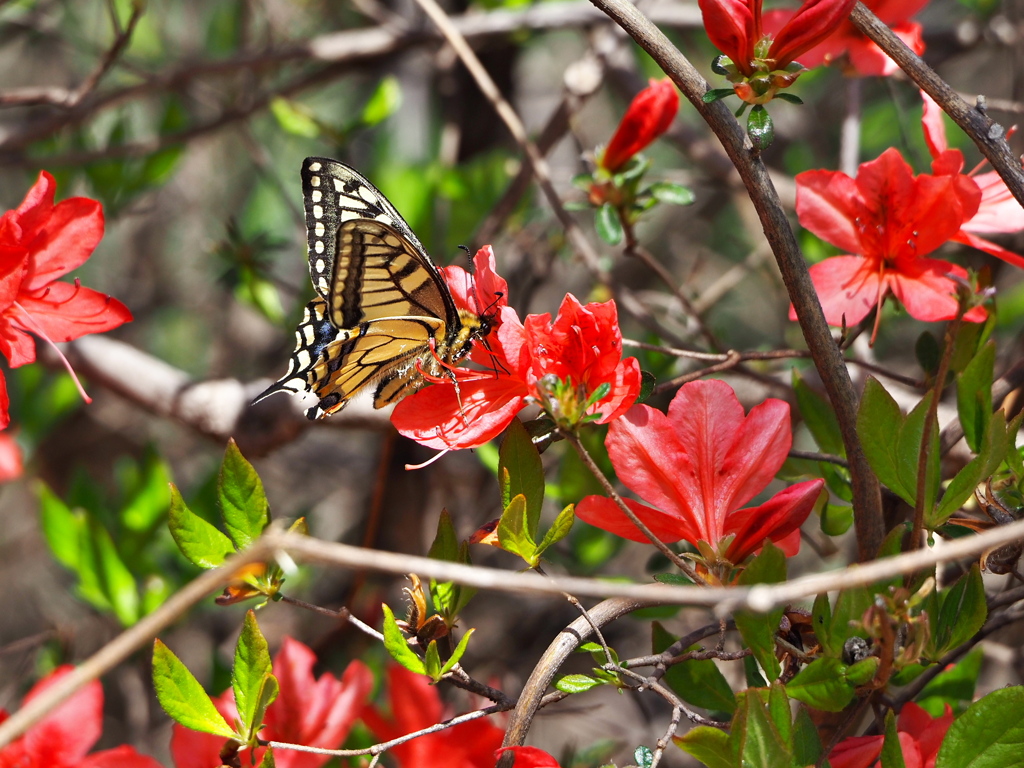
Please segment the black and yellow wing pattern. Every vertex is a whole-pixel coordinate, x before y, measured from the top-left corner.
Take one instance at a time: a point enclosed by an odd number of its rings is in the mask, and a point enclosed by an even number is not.
[[[490,331],[487,321],[457,308],[448,287],[415,234],[394,207],[361,173],[335,160],[314,157],[304,160],[301,171],[310,275],[317,296],[308,305],[296,332],[296,347],[290,358],[288,372],[253,402],[278,392],[313,392],[320,401],[306,412],[312,420],[341,410],[363,388],[375,382],[374,407],[381,408],[419,389],[425,382],[421,370],[438,377],[467,354],[473,341]]]

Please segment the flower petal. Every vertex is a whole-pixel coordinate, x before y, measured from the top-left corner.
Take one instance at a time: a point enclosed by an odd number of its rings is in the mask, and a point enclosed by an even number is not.
[[[983,251],[1000,259],[1020,268],[1024,268],[1024,257],[1018,254],[1007,250],[995,243],[975,235],[967,231],[966,227],[956,234],[952,239],[956,241],[970,246]]]
[[[883,735],[872,736],[850,737],[845,739],[834,748],[828,756],[828,760],[832,768],[871,768],[880,757],[884,739]]]
[[[881,285],[879,273],[872,266],[872,260],[854,256],[839,256],[830,258],[810,267],[809,271],[828,323],[834,326],[853,326],[862,321],[877,304]],[[795,308],[790,307],[790,320],[796,320]]]
[[[110,330],[132,320],[131,312],[117,299],[88,288],[63,282],[54,282],[33,296],[23,294],[19,299],[20,306],[30,314],[34,325],[24,324],[25,328],[37,334],[41,332],[54,342],[66,342],[87,334]]]
[[[811,170],[796,175],[797,188],[796,209],[801,225],[822,239],[843,250],[853,253],[863,253],[859,223],[872,216],[865,206],[856,182],[844,173],[824,170]]]
[[[793,542],[784,540],[798,530],[811,512],[824,484],[824,479],[816,479],[795,484],[779,492],[764,504],[735,511],[727,518],[724,535],[736,534],[727,554],[729,560],[737,564],[762,547],[767,539],[777,544],[784,543],[788,548]],[[788,556],[794,555],[799,547],[799,539],[795,539],[796,548],[784,553]]]
[[[753,59],[756,33],[755,22],[750,3],[743,0],[698,0],[706,32],[713,45],[721,52],[730,58],[740,71],[748,76],[754,73],[751,64]]]
[[[938,156],[949,148],[945,128],[942,108],[923,90],[919,92],[923,102],[922,124],[925,141],[933,158]]]
[[[100,682],[94,679],[68,698],[30,729],[23,738],[22,743],[30,765],[47,766],[70,766],[79,762],[100,737],[102,730],[103,692]],[[27,704],[72,672],[73,667],[66,665],[60,667],[34,686],[23,701]]]
[[[140,753],[133,747],[126,745],[121,746],[91,754],[76,764],[76,768],[162,768],[160,763],[151,757]]]
[[[30,271],[25,290],[37,290],[80,266],[88,259],[103,236],[104,228],[104,218],[101,203],[87,198],[71,198],[61,202],[54,207],[48,220],[26,243],[30,251]]]
[[[775,59],[775,69],[783,68],[797,58],[832,34],[847,17],[857,0],[806,0],[774,38],[769,51],[769,58]]]
[[[23,472],[23,463],[21,450],[14,438],[8,433],[1,433],[0,438],[0,483],[10,482],[21,476]],[[0,376],[0,417],[4,422],[3,427],[9,422],[8,405],[6,389],[2,376]]]
[[[558,762],[548,753],[538,748],[530,746],[519,746],[517,747],[506,747],[499,749],[495,752],[495,759],[500,758],[503,753],[511,752],[515,755],[514,768],[560,768]]]
[[[906,264],[904,270],[887,273],[887,282],[896,298],[900,301],[912,317],[927,322],[953,319],[957,316],[958,302],[956,296],[957,284],[950,276],[966,278],[967,274],[963,268],[942,260],[922,258]],[[985,308],[977,307],[964,318],[970,321],[984,320]]]
[[[591,495],[586,497],[577,504],[574,512],[578,518],[589,524],[625,539],[642,543],[650,543],[648,539],[609,497]],[[682,540],[695,544],[703,538],[699,530],[688,526],[680,517],[659,510],[631,499],[624,499],[625,503],[659,540],[666,543],[672,543]]]
[[[678,92],[670,79],[666,78],[661,80],[651,80],[648,87],[640,91],[630,104],[617,129],[601,156],[600,165],[613,174],[627,163],[633,156],[651,143],[668,129],[675,117],[679,104]]]
[[[962,228],[977,233],[1008,233],[1021,231],[1024,227],[1024,209],[1012,194],[996,171],[975,175],[971,177],[981,190],[982,196],[978,211]]]

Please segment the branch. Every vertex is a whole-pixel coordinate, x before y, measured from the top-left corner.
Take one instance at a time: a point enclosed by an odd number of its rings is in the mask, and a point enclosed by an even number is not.
[[[803,334],[836,414],[850,466],[859,560],[866,561],[874,557],[885,534],[879,485],[864,456],[856,431],[856,394],[841,354],[831,335],[803,258],[776,191],[764,165],[753,153],[744,132],[723,102],[705,104],[702,97],[709,87],[703,78],[655,25],[626,0],[593,0],[594,4],[617,22],[648,52],[683,92],[719,138],[747,188],[775,257],[790,297],[796,309]]]
[[[974,109],[915,54],[882,22],[859,1],[851,12],[849,19],[856,28],[874,42],[901,67],[918,86],[932,97],[953,120],[972,140],[998,173],[1019,203],[1024,207],[1024,175],[1019,157],[1015,156],[1005,139],[1006,132],[1004,128],[990,119],[984,111],[982,98]]]

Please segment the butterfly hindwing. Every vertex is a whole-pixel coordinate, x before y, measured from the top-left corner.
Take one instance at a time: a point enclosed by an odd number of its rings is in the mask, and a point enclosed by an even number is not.
[[[288,373],[257,398],[257,402],[276,391],[311,392],[319,398],[319,404],[307,410],[309,418],[318,418],[341,410],[360,389],[377,382],[373,405],[378,408],[396,401],[424,385],[423,369],[436,376],[465,355],[474,339],[487,333],[489,326],[476,318],[462,318],[443,278],[414,233],[390,202],[361,174],[339,162],[323,158],[307,158],[302,167],[310,275],[318,297],[310,303],[296,332],[297,346],[290,359]]]

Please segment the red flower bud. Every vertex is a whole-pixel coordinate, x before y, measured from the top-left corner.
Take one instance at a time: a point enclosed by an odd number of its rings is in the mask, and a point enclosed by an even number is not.
[[[599,166],[611,173],[618,171],[636,154],[651,143],[669,128],[678,110],[679,102],[678,94],[672,82],[667,78],[659,81],[651,80],[649,86],[638,93],[631,103],[611,140],[601,156]]]

